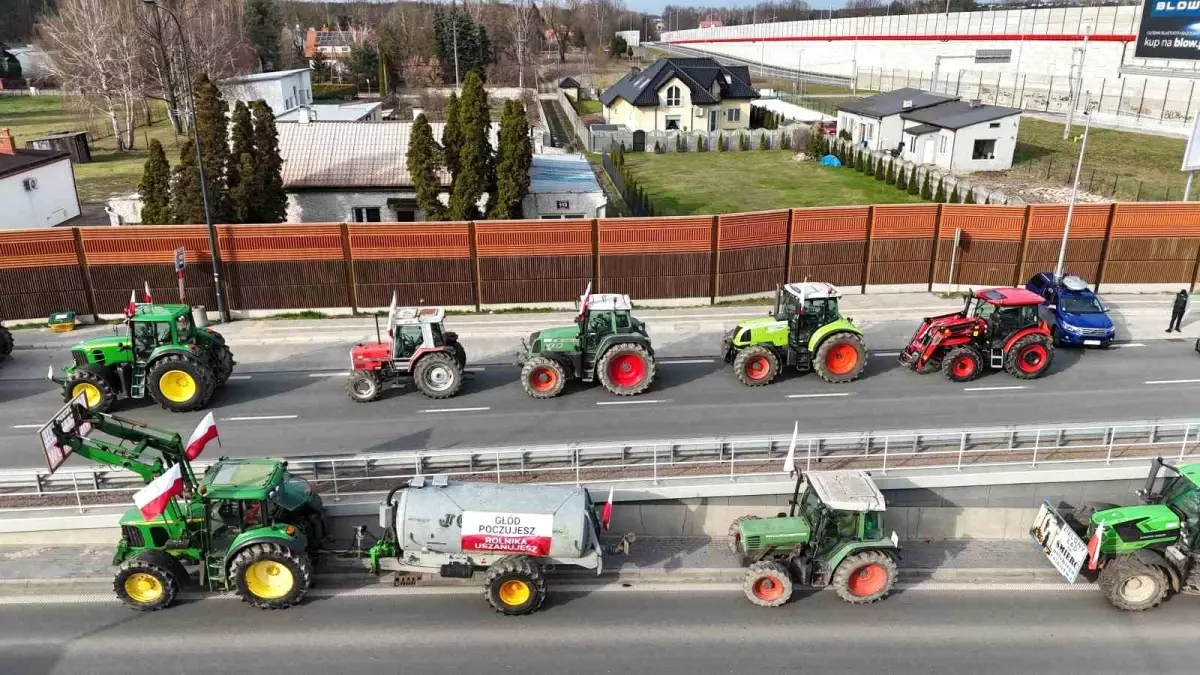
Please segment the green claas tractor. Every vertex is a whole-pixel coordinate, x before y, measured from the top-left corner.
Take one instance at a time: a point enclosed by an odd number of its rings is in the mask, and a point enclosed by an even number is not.
[[[223,385],[233,372],[233,356],[223,337],[214,330],[195,327],[191,307],[181,304],[138,304],[126,321],[128,333],[85,340],[72,347],[73,363],[62,370],[65,376],[56,378],[51,370],[50,379],[62,385],[64,400],[68,401],[83,393],[92,411],[107,412],[120,399],[142,399],[148,395],[163,408],[175,412],[186,412],[203,408],[217,388]]]
[[[645,325],[630,314],[632,307],[629,296],[616,294],[590,294],[590,284],[581,299],[579,313],[573,325],[547,329],[533,333],[518,354],[522,385],[530,396],[541,399],[554,397],[561,393],[568,377],[586,382],[597,380],[612,394],[627,396],[640,394],[650,386],[656,374],[656,360]]]
[[[1200,594],[1200,464],[1176,466],[1157,458],[1152,461],[1145,487],[1137,491],[1141,504],[1128,506],[1095,503],[1087,504],[1064,517],[1048,503],[1042,505],[1030,533],[1066,580],[1073,581],[1085,565],[1089,576],[1097,573],[1099,586],[1113,606],[1128,611],[1142,611],[1156,607],[1171,593]],[[1170,473],[1160,478],[1163,468]]]
[[[725,361],[733,364],[735,376],[746,386],[761,386],[771,383],[784,367],[791,367],[803,372],[814,371],[823,379],[832,383],[845,383],[857,379],[866,367],[867,355],[862,333],[851,320],[842,316],[838,310],[839,290],[830,284],[807,281],[785,285],[776,291],[775,306],[770,316],[743,321],[723,336],[722,351]]]
[[[285,462],[268,459],[219,459],[199,477],[194,475],[180,435],[89,410],[80,396],[65,406],[40,432],[51,473],[73,453],[91,461],[135,472],[148,484],[160,477],[177,475],[182,482],[182,495],[170,499],[160,514],[147,518],[139,507],[128,510],[119,520],[122,536],[112,561],[118,568],[114,580],[114,592],[123,603],[136,610],[150,611],[168,608],[190,581],[191,569],[195,569],[200,587],[210,590],[234,590],[245,602],[263,609],[281,609],[300,603],[313,581],[313,556],[325,536],[325,516],[321,499],[304,480],[287,472]]]
[[[882,599],[892,590],[897,574],[896,559],[899,549],[897,533],[885,535],[883,531],[884,498],[867,472],[856,470],[807,473],[807,483],[801,495],[802,476],[798,476],[789,512],[773,518],[742,516],[731,524],[729,531],[731,549],[749,565],[743,587],[748,600],[759,606],[778,607],[788,602],[796,584],[811,588],[833,587],[841,599],[851,604],[868,604]]]

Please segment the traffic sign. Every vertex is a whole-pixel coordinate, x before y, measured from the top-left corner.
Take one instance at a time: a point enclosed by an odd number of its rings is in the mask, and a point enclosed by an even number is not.
[[[185,257],[186,255],[186,250],[183,246],[175,250],[175,272],[181,275],[185,269],[186,261]]]

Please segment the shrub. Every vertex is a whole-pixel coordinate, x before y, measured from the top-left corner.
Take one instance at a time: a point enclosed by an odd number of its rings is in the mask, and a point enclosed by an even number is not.
[[[726,140],[722,133],[721,135],[718,136],[717,145],[717,152],[725,152],[727,149]]]
[[[888,162],[885,178],[886,183],[890,185],[897,185],[897,178],[895,172],[895,160]]]
[[[940,177],[935,190],[934,201],[940,203],[944,203],[947,201],[944,186],[944,178]]]
[[[749,151],[749,141],[748,137],[745,133],[739,134],[739,147],[741,151]]]
[[[920,180],[918,176],[916,166],[910,172],[907,189],[908,194],[916,196],[920,194]]]
[[[961,202],[957,182],[951,191],[950,198],[950,203],[957,204]]]
[[[780,137],[780,148],[786,150],[791,149],[791,139],[789,133],[783,133]]]
[[[966,194],[964,202],[966,204],[977,204],[973,196],[973,190],[969,189],[966,190]]]
[[[318,83],[314,82],[312,85],[312,94],[313,100],[354,99],[357,94],[357,86],[354,84]]]
[[[852,136],[848,130],[843,129],[838,132],[838,138],[845,141],[852,141]]]
[[[654,154],[663,154],[664,152],[663,148],[657,139],[654,146]]]
[[[677,132],[675,139],[675,152],[683,152],[682,141],[682,134]]]
[[[696,152],[707,152],[708,150],[705,137],[701,136],[697,136],[696,142],[697,140]]]
[[[760,139],[759,150],[769,150],[771,147],[767,134],[760,135]]]
[[[885,160],[881,157],[876,163],[875,179],[880,182],[884,181],[886,175]],[[890,166],[890,163],[887,164]]]
[[[855,166],[856,170],[861,173],[865,172],[866,166],[866,161],[864,157],[864,153],[859,150],[856,154]]]
[[[931,176],[930,171],[927,170],[920,190],[920,194],[925,200],[933,200],[933,193],[931,183]]]
[[[907,191],[907,184],[906,171],[904,167],[901,167],[895,180],[895,184],[898,189],[903,191]]]

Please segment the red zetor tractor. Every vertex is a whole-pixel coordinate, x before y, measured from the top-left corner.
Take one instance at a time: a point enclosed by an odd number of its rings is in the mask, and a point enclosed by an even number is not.
[[[356,344],[351,350],[352,371],[347,386],[347,392],[352,401],[367,402],[376,400],[384,388],[398,384],[403,379],[411,377],[418,389],[429,398],[442,399],[454,396],[461,387],[467,360],[466,354],[455,333],[443,330],[444,308],[396,308],[394,299],[387,317],[389,341]]]
[[[965,382],[975,379],[985,368],[1002,369],[1019,379],[1035,379],[1045,374],[1050,366],[1053,354],[1052,337],[1047,325],[1039,316],[1038,309],[1044,298],[1023,288],[994,288],[975,292],[968,297],[963,311],[925,319],[907,347],[900,353],[900,363],[919,373],[928,373],[940,369],[952,381]]]

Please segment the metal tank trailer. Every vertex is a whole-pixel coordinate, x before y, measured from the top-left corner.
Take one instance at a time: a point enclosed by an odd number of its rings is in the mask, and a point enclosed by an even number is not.
[[[512,485],[453,482],[443,475],[428,480],[420,476],[391,490],[380,506],[380,525],[384,535],[369,549],[371,572],[417,573],[467,579],[483,571],[485,600],[498,612],[511,616],[535,612],[544,602],[546,594],[545,567],[569,566],[602,571],[605,549],[600,540],[601,532],[607,528],[611,510],[607,505],[599,513],[586,488],[570,486]],[[634,537],[630,533],[608,552],[626,552]]]

